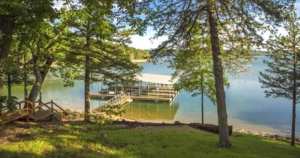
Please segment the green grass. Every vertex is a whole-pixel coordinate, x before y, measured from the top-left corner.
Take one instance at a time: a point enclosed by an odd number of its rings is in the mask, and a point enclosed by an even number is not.
[[[218,139],[217,135],[194,129],[186,126],[176,127],[147,127],[129,128],[125,126],[111,125],[102,127],[95,125],[68,124],[63,126],[54,125],[41,127],[40,125],[23,129],[22,132],[9,136],[10,137],[2,141],[0,147],[0,158],[81,158],[116,157],[124,158],[128,157],[133,158],[177,158],[232,158],[300,158],[300,147],[291,147],[288,143],[271,140],[256,136],[246,135],[236,135],[231,137],[233,146],[229,149],[218,149],[216,143]],[[24,127],[8,127],[4,130],[12,130],[21,129]]]

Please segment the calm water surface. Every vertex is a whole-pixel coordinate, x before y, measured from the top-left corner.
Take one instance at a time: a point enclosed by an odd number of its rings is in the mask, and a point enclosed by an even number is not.
[[[285,135],[289,133],[290,129],[291,101],[280,98],[266,98],[263,89],[261,89],[261,85],[258,81],[259,72],[264,70],[263,57],[258,57],[248,67],[248,71],[235,75],[229,75],[230,86],[226,90],[226,96],[229,118],[229,123],[233,125],[235,129],[243,129],[252,131],[269,132]],[[181,91],[176,99],[176,104],[171,106],[166,103],[140,102],[134,102],[127,106],[125,115],[123,116],[129,119],[144,121],[167,122],[179,121],[182,122],[201,122],[201,116],[200,97],[192,97],[189,92]],[[79,110],[83,110],[83,93],[84,89],[82,81],[76,81],[74,87],[63,87],[62,81],[48,78],[43,88],[43,100],[46,101],[53,99],[60,104],[68,108]],[[163,64],[155,64],[145,63],[143,72],[148,73],[167,74],[171,74],[173,71]],[[211,103],[206,97],[205,100],[205,121],[208,123],[216,123],[217,118],[216,113],[216,106]],[[22,86],[13,86],[13,94],[21,98],[22,98]],[[92,85],[92,91],[97,92],[101,88],[99,84],[96,83]],[[300,138],[300,116],[297,119],[297,134]],[[101,101],[92,100],[92,106],[95,107],[101,105]],[[300,114],[300,108],[297,109],[297,114]]]

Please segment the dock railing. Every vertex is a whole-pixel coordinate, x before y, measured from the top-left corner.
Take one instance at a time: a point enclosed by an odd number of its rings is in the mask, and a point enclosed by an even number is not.
[[[22,100],[24,101],[15,102],[14,105],[16,108],[15,112],[16,111],[25,111],[29,113],[34,113],[37,109],[46,108],[46,109],[51,111],[52,112],[61,112],[65,115],[69,114],[60,106],[52,100],[50,102],[44,103],[40,101],[30,102],[32,101],[26,100]],[[2,104],[0,110],[0,115],[2,115],[9,112],[8,107]]]
[[[127,86],[123,87],[113,87],[105,89],[101,89],[98,93],[91,93],[91,97],[96,98],[105,99],[112,98],[119,95],[125,94],[129,96],[134,100],[143,100],[152,101],[150,100],[157,101],[167,101],[171,103],[173,102],[178,92],[173,88],[170,86],[165,87],[149,86]]]
[[[117,94],[119,95],[115,95],[115,96],[104,103],[103,106],[108,105],[119,105],[124,104],[128,102],[130,102],[131,99],[130,96],[123,94]]]

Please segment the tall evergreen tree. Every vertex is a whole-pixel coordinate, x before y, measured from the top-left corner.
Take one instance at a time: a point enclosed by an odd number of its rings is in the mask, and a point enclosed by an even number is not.
[[[192,50],[184,50],[186,51],[181,51],[177,53],[176,58],[173,63],[172,67],[174,67],[176,71],[173,75],[173,77],[178,79],[174,87],[178,90],[186,90],[192,92],[192,96],[196,96],[201,95],[201,123],[204,124],[204,96],[208,97],[214,104],[215,100],[215,95],[214,80],[212,71],[211,67],[211,56],[204,52],[200,52],[198,51],[192,52]],[[191,57],[186,58],[187,53]]]
[[[90,85],[93,79],[101,80],[107,82],[113,80],[114,82],[118,81],[132,80],[138,69],[137,65],[132,63],[129,56],[126,44],[132,31],[131,29],[128,30],[125,25],[127,21],[117,20],[122,16],[127,15],[124,11],[119,15],[114,14],[114,10],[119,8],[112,8],[116,4],[127,6],[129,1],[120,1],[120,3],[108,0],[104,1],[90,0],[92,1],[82,1],[79,3],[72,6],[72,10],[66,12],[65,18],[70,20],[70,29],[72,30],[70,36],[70,47],[66,55],[66,59],[70,63],[60,63],[66,66],[74,65],[75,64],[84,69],[84,107],[85,121],[90,121]],[[92,73],[95,78],[90,78]],[[71,76],[75,75],[68,75]]]
[[[171,66],[175,68],[174,78],[178,78],[178,79],[175,85],[177,89],[184,89],[188,91],[192,92],[192,96],[201,95],[201,122],[204,123],[204,96],[208,97],[213,104],[217,103],[216,102],[216,93],[214,83],[214,79],[212,67],[212,54],[210,48],[209,36],[199,28],[195,29],[188,41],[184,41],[184,47],[174,50],[174,56],[173,60],[170,60]],[[222,52],[223,64],[226,72],[231,73],[236,73],[244,70],[243,65],[250,62],[252,58],[250,54],[244,54],[243,56],[239,57],[235,54],[239,54],[239,52],[231,51],[230,55],[223,54]],[[224,76],[225,85],[229,85],[229,83]]]
[[[299,20],[294,12],[289,19],[285,25],[285,29],[288,31],[287,35],[276,35],[271,37],[268,41],[268,53],[269,58],[265,62],[268,67],[265,71],[260,73],[260,81],[262,84],[262,88],[265,88],[265,92],[267,97],[273,96],[274,97],[281,97],[286,98],[292,100],[292,105],[291,138],[291,145],[295,145],[296,114],[296,105],[300,99],[300,61],[299,63],[300,55],[300,24]]]
[[[204,124],[204,96],[208,97],[214,104],[216,100],[215,97],[214,79],[213,76],[211,55],[209,47],[209,42],[207,36],[201,36],[201,30],[199,29],[194,32],[189,41],[184,42],[185,47],[174,50],[174,55],[173,60],[170,61],[172,67],[176,70],[173,74],[173,78],[177,78],[177,81],[174,87],[179,90],[183,89],[192,92],[192,96],[201,95],[201,123]]]
[[[273,0],[207,0],[203,1],[195,0],[152,0],[152,1],[141,2],[141,6],[146,5],[148,9],[146,12],[146,18],[157,32],[156,36],[168,36],[168,40],[162,43],[157,51],[164,51],[169,52],[174,49],[182,47],[182,40],[188,40],[196,25],[200,25],[208,34],[210,38],[210,42],[213,64],[213,71],[215,83],[219,130],[219,147],[229,147],[230,145],[228,128],[227,113],[225,98],[223,71],[223,65],[221,55],[223,49],[225,54],[232,51],[237,51],[243,54],[243,52],[250,50],[250,46],[261,42],[261,38],[257,31],[262,28],[265,23],[278,22],[284,18],[285,12],[294,1],[292,0],[285,0],[281,1]],[[229,39],[223,44],[224,38]]]

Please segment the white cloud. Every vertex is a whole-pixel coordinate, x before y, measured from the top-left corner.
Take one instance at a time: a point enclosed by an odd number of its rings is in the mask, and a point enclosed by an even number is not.
[[[298,17],[300,14],[300,0],[297,0],[295,4],[297,15],[298,13]]]
[[[135,35],[131,36],[131,41],[133,42],[129,45],[132,47],[140,49],[153,49],[159,46],[163,41],[167,40],[167,37],[165,36],[158,38],[153,39],[155,32],[153,29],[149,28],[143,36]],[[54,4],[54,6],[56,9],[60,9],[63,5],[63,1],[59,0],[56,0]],[[297,0],[295,4],[298,16],[300,16],[300,0]],[[269,32],[262,32],[262,35],[265,40],[268,39],[268,38],[270,34]],[[285,29],[283,28],[278,28],[278,33],[281,34],[285,34],[287,33]],[[141,1],[143,0],[139,0]]]
[[[145,35],[147,36],[132,35],[134,36],[131,36],[131,41],[133,42],[129,45],[132,47],[140,49],[153,49],[159,46],[163,41],[167,39],[166,37],[156,38],[157,39],[152,39],[150,38],[154,36]]]
[[[55,0],[54,3],[54,8],[59,10],[60,9],[63,7],[64,3],[64,1],[59,0]]]
[[[164,36],[157,38],[153,38],[155,33],[155,31],[153,29],[149,28],[143,36],[135,35],[131,36],[131,41],[133,42],[129,45],[132,47],[140,49],[153,49],[159,46],[163,41],[167,40],[167,38],[168,37]]]

